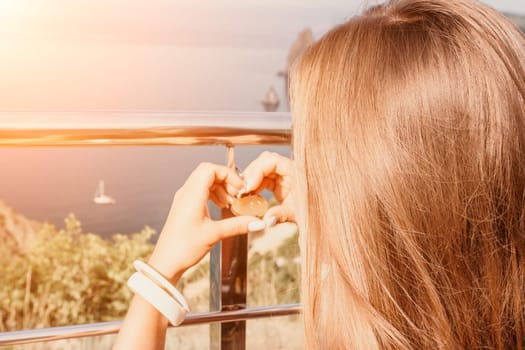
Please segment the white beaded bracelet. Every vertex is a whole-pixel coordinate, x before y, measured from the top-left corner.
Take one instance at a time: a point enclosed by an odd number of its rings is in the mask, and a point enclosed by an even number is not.
[[[163,276],[153,268],[147,264],[139,260],[135,260],[133,264],[136,270],[144,274],[154,282],[172,297],[177,303],[181,309],[185,314],[189,312],[190,308],[187,302],[182,294]]]
[[[135,272],[129,279],[127,283],[130,288],[137,294],[141,296],[164,316],[165,316],[172,325],[177,326],[183,322],[186,314],[175,300],[163,289],[153,281],[140,272]]]

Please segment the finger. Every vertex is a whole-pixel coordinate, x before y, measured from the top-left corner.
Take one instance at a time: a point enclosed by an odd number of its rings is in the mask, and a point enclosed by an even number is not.
[[[284,222],[296,222],[295,214],[291,207],[284,205],[278,205],[269,209],[264,215],[263,220],[269,228],[277,223]]]
[[[272,191],[278,199],[281,199],[286,197],[292,190],[290,181],[287,180],[282,178],[280,178],[275,180],[274,184],[274,188]]]
[[[290,174],[290,159],[273,152],[264,152],[244,170],[243,175],[246,182],[245,192],[249,192],[252,191],[260,186],[264,178],[274,174],[281,176]]]
[[[261,220],[255,217],[247,216],[238,216],[217,221],[211,221],[209,224],[214,226],[212,230],[216,236],[214,238],[216,241],[221,240],[226,238],[248,233],[249,232],[257,232],[262,231],[266,228],[264,221]]]
[[[186,182],[184,187],[190,188],[193,193],[198,196],[204,196],[208,197],[208,193],[214,184],[219,183],[227,183],[239,190],[245,186],[244,180],[237,174],[235,170],[227,167],[210,163],[201,163],[192,173]]]
[[[220,183],[225,182],[230,184],[234,187],[241,189],[245,185],[244,181],[237,173],[234,169],[221,165],[210,163],[201,163],[194,172],[195,176],[196,174],[195,179],[204,179],[207,181],[205,183],[209,189],[214,183]]]
[[[216,192],[212,192],[209,194],[209,198],[217,207],[222,208],[224,208],[228,206],[227,202],[221,200],[215,193]]]
[[[267,189],[273,192],[275,189],[275,181],[269,178],[264,178],[260,185],[255,190],[254,192],[257,193],[261,192],[262,190]]]
[[[238,188],[231,185],[227,183],[226,185],[226,189],[228,193],[232,196],[237,196],[240,191],[241,191],[243,187],[244,189],[244,185],[242,188]]]
[[[226,206],[233,204],[233,199],[231,195],[227,193],[223,186],[217,185],[216,186],[212,193],[216,196],[218,200]]]

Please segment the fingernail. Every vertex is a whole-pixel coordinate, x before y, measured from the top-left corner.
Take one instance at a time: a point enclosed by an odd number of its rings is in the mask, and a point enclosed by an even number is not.
[[[237,197],[238,198],[239,198],[243,195],[249,192],[249,190],[251,187],[250,183],[247,183],[245,187],[238,192]]]
[[[243,189],[244,193],[245,193],[249,192],[252,188],[253,187],[253,183],[249,181],[247,181],[246,184],[245,188]]]
[[[255,220],[257,221],[253,221],[248,224],[248,231],[251,232],[258,232],[264,230],[264,229],[266,226],[265,222],[261,220]]]
[[[227,202],[231,205],[233,204],[234,200],[234,198],[230,195],[228,195],[227,198]]]
[[[235,166],[235,170],[238,176],[242,178],[243,178],[243,174],[241,170],[238,166]]]
[[[270,216],[266,218],[264,218],[264,221],[266,225],[266,227],[271,227],[275,225],[277,221],[277,218],[274,216]]]

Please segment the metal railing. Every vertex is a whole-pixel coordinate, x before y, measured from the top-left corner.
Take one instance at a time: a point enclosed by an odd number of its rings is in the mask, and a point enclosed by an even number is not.
[[[149,112],[145,111],[135,112],[103,111],[79,111],[75,112],[0,112],[0,146],[71,146],[146,145],[234,145],[290,144],[291,121],[289,113],[191,112]]]
[[[289,113],[203,112],[161,112],[139,111],[128,112],[114,111],[0,112],[0,147],[84,146],[167,145],[223,145],[230,148],[236,145],[289,145],[291,138],[291,118]],[[210,349],[245,349],[245,320],[253,318],[292,315],[300,312],[300,305],[296,304],[246,308],[247,283],[247,237],[241,236],[222,241],[212,249],[210,259],[210,312],[189,315],[183,325],[210,323]],[[0,345],[11,345],[117,333],[121,322],[100,323],[0,333]],[[226,217],[229,212],[222,212]]]
[[[0,333],[0,346],[14,345],[18,345],[30,343],[61,340],[67,339],[107,335],[117,333],[123,321],[114,321],[80,325],[76,325],[28,330]],[[301,309],[300,304],[287,304],[285,305],[280,305],[256,307],[231,311],[223,311],[196,313],[188,314],[185,320],[180,326],[198,325],[216,323],[243,321],[251,319],[292,315],[300,313]]]

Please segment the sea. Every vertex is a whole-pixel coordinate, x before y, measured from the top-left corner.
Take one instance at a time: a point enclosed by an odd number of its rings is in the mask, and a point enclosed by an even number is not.
[[[225,164],[227,151],[224,146],[123,146],[119,147],[52,147],[30,148],[0,148],[0,199],[16,211],[31,219],[54,224],[63,228],[65,218],[72,212],[80,221],[84,231],[98,234],[104,237],[110,237],[114,233],[130,234],[138,232],[147,225],[160,232],[168,213],[174,195],[194,168],[202,161]],[[235,162],[242,170],[265,149],[287,156],[291,153],[288,146],[237,146],[235,150]],[[105,192],[116,200],[115,204],[103,205],[95,204],[93,198],[100,179],[105,181]],[[219,210],[210,204],[211,215],[217,218]]]

